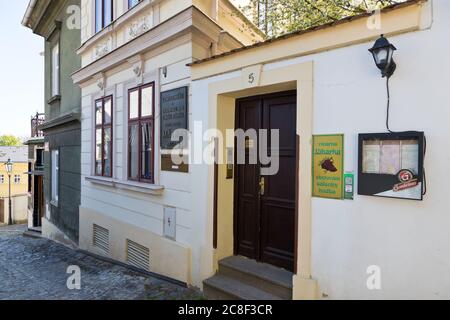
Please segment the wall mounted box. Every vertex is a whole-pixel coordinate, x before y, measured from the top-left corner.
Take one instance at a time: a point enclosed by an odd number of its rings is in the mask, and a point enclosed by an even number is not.
[[[362,134],[359,135],[359,149],[358,194],[363,195],[415,200],[423,200],[424,180],[424,168],[425,137],[423,132],[408,131],[410,132]]]
[[[176,240],[176,208],[169,207],[165,207],[164,210],[164,228],[163,233],[164,231],[164,237],[165,237],[172,240]]]

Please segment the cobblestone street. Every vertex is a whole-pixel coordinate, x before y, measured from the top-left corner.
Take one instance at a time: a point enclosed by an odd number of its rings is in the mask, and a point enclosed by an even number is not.
[[[75,251],[48,240],[29,238],[22,235],[24,226],[0,227],[0,300],[101,300],[113,300],[117,299],[136,300],[197,300],[201,298],[198,292],[178,286],[169,282],[140,274],[126,268],[100,260],[80,252]],[[81,268],[81,290],[69,290],[66,284],[70,274],[66,273],[68,267],[74,265]]]

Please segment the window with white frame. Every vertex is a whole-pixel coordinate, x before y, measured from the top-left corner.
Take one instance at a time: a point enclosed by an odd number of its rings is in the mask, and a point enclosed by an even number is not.
[[[113,18],[113,1],[111,0],[95,0],[95,31],[96,33],[102,30],[106,27],[112,22]]]
[[[143,0],[128,0],[128,8],[130,9],[136,5]]]
[[[58,202],[59,198],[59,150],[52,150],[51,155],[51,185],[52,201],[57,202]]]
[[[14,183],[16,184],[20,184],[21,180],[21,176],[16,174],[15,176],[14,174]]]
[[[60,58],[59,43],[57,42],[52,48],[52,54],[51,52],[52,58],[51,65],[52,71],[51,69],[52,77],[52,84],[51,82],[52,88],[51,87],[52,92],[52,96],[58,96],[60,93]]]
[[[113,107],[112,96],[107,96],[96,101],[95,110],[95,176],[112,177],[113,152],[113,145],[112,141],[113,135]]]
[[[4,175],[0,175],[0,184],[4,184],[4,179],[5,181],[4,176]]]

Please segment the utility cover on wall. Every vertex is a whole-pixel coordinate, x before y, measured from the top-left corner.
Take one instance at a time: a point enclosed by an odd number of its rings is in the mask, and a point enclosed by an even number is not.
[[[167,238],[174,240],[176,239],[176,209],[171,207],[165,207],[164,210],[164,236]]]

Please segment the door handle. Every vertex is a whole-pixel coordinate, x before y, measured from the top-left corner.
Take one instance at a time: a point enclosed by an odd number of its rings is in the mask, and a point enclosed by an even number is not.
[[[261,177],[260,180],[259,184],[260,190],[260,194],[262,197],[265,193],[265,177]]]

